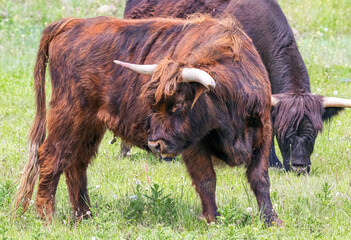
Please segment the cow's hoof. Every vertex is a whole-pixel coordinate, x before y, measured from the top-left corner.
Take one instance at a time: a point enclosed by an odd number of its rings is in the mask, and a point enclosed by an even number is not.
[[[201,214],[197,216],[197,219],[201,221],[203,221],[209,224],[214,223],[214,224],[217,223],[217,217],[221,215],[218,213],[217,212],[214,216],[210,215]]]
[[[283,221],[276,216],[272,218],[268,221],[266,221],[266,225],[268,225],[270,227],[285,227],[285,225]]]
[[[207,217],[203,214],[201,214],[197,216],[197,218],[199,221],[203,221],[207,223]]]

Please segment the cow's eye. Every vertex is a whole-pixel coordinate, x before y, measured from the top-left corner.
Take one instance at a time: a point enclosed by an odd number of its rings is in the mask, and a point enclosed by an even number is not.
[[[172,113],[174,113],[175,112],[183,106],[183,103],[178,103],[174,105],[172,109]]]

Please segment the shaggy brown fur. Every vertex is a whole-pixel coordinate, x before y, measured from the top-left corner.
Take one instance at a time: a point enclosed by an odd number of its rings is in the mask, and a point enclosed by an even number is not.
[[[37,103],[37,113],[32,129],[30,159],[24,170],[16,204],[23,202],[25,210],[32,195],[36,177],[39,173],[39,184],[36,199],[36,207],[41,217],[51,217],[54,211],[57,185],[61,174],[65,173],[70,199],[77,216],[85,216],[89,210],[90,203],[88,195],[86,170],[94,155],[107,128],[126,142],[147,150],[152,143],[158,143],[157,153],[172,155],[182,154],[185,164],[202,201],[204,217],[213,222],[219,214],[215,201],[216,176],[210,158],[215,157],[232,166],[243,164],[247,167],[247,177],[256,196],[258,204],[268,223],[275,221],[278,225],[283,224],[274,212],[269,194],[268,153],[271,135],[270,110],[270,89],[267,74],[257,53],[250,41],[233,19],[216,20],[206,17],[189,20],[154,19],[150,20],[120,20],[113,18],[100,17],[88,19],[65,19],[49,25],[44,31],[39,48],[34,81]],[[216,82],[216,88],[208,92],[203,92],[203,86],[197,83],[183,83],[179,73],[185,67],[196,67],[209,73]],[[113,63],[114,59],[141,64],[159,64],[152,78],[134,73]],[[48,134],[45,139],[45,69],[49,60],[52,88],[52,95],[47,123]]]

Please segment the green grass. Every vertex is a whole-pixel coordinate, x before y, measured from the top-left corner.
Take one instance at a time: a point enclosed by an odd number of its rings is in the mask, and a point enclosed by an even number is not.
[[[119,144],[109,145],[112,135],[107,133],[101,145],[98,156],[91,165],[88,171],[88,184],[94,218],[75,222],[69,201],[66,187],[62,176],[57,193],[56,214],[53,223],[48,225],[37,218],[33,203],[22,217],[16,217],[13,207],[14,195],[17,186],[16,182],[27,159],[27,135],[35,113],[32,72],[41,31],[47,23],[69,16],[84,17],[100,15],[123,16],[124,1],[78,1],[72,0],[52,1],[34,0],[20,1],[0,0],[0,221],[0,237],[4,239],[270,239],[351,239],[351,203],[351,110],[346,110],[333,120],[330,127],[326,124],[324,133],[318,137],[312,157],[312,172],[307,176],[299,176],[270,168],[271,190],[271,197],[277,213],[286,224],[284,228],[265,228],[259,218],[256,200],[248,185],[243,168],[218,167],[216,170],[218,179],[216,199],[222,215],[219,224],[208,225],[195,219],[201,210],[200,200],[192,186],[184,165],[180,161],[174,164],[157,161],[154,157],[136,148],[132,149],[132,156],[128,158],[119,158]],[[347,0],[303,1],[279,1],[290,23],[298,32],[297,38],[300,49],[310,74],[312,91],[318,94],[351,98],[351,83],[341,79],[351,79],[351,54],[349,50],[351,43],[351,23],[349,14],[351,10],[351,2]],[[97,10],[100,6],[113,4],[115,7],[104,13]],[[50,84],[47,84],[47,92],[50,93]],[[252,212],[246,211],[250,207]]]

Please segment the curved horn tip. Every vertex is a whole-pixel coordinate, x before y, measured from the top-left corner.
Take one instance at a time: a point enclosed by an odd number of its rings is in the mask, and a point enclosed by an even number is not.
[[[346,99],[334,97],[323,97],[323,107],[344,107],[351,108],[351,99]]]
[[[216,86],[216,84],[214,80],[208,73],[203,70],[195,68],[184,68],[182,71],[183,82],[197,82],[201,84],[209,90],[214,89]]]
[[[276,106],[278,103],[279,101],[280,100],[272,95],[271,96],[271,106]]]

